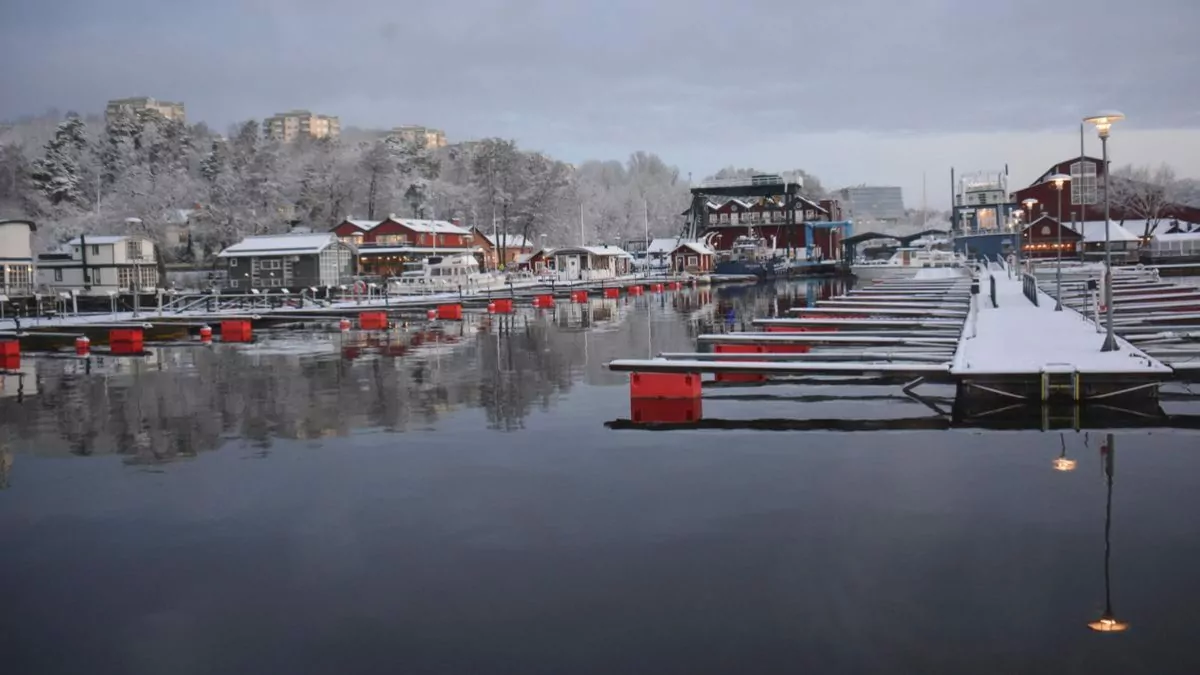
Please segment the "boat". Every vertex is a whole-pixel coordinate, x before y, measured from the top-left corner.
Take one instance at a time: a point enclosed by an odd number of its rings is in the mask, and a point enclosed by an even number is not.
[[[735,276],[743,277],[751,275],[760,279],[769,279],[786,275],[789,264],[786,258],[777,254],[776,249],[772,246],[767,246],[766,240],[759,236],[750,234],[738,236],[734,241],[730,250],[718,252],[719,259],[714,266],[712,277]]]
[[[505,275],[498,272],[482,271],[478,261],[472,254],[453,254],[442,256],[431,256],[420,262],[406,264],[407,269],[399,276],[388,279],[388,288],[391,293],[404,295],[415,294],[459,293],[468,294],[508,288],[508,281]]]
[[[961,270],[963,275],[967,275],[967,259],[960,253],[928,247],[904,247],[896,250],[888,260],[866,261],[858,262],[851,265],[851,272],[856,278],[870,280],[885,278],[910,278],[916,275],[918,270],[926,268],[952,268]]]

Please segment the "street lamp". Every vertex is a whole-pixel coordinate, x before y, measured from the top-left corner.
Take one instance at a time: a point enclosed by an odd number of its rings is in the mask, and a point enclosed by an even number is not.
[[[1062,196],[1063,186],[1071,180],[1070,176],[1062,173],[1055,173],[1044,180],[1053,183],[1058,194],[1057,217],[1058,222],[1056,248],[1056,305],[1053,311],[1063,311],[1061,297],[1062,291],[1061,287],[1062,237],[1063,222],[1062,217]]]
[[[1105,320],[1107,325],[1106,337],[1101,349],[1102,352],[1115,351],[1119,350],[1113,330],[1112,275],[1110,231],[1109,166],[1107,151],[1107,142],[1112,124],[1125,118],[1122,113],[1114,111],[1102,111],[1093,116],[1085,117],[1083,121],[1095,125],[1102,144],[1102,160],[1104,172],[1105,260],[1104,298],[1106,310]]]
[[[1023,244],[1023,233],[1025,225],[1033,224],[1034,218],[1034,213],[1033,208],[1039,201],[1035,198],[1030,197],[1022,200],[1027,216],[1025,224],[1018,228],[1018,252],[1017,259],[1019,271],[1022,256],[1021,251]]]

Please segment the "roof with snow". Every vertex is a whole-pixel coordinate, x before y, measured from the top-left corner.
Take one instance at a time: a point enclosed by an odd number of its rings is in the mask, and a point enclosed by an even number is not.
[[[668,254],[675,249],[681,240],[676,237],[671,237],[667,238],[654,238],[646,249],[646,255],[663,255]]]
[[[1064,223],[1065,227],[1081,234],[1085,243],[1105,242],[1105,221],[1089,221],[1080,223]],[[1132,241],[1139,241],[1141,237],[1115,221],[1110,223],[1108,239],[1113,242]]]
[[[389,218],[389,220],[403,225],[416,232],[447,234],[459,234],[463,235],[470,234],[469,231],[448,221],[440,220],[432,220]]]
[[[693,241],[683,241],[676,247],[673,252],[682,249],[686,249],[702,255],[715,255],[714,251],[705,245],[701,243]]]
[[[532,242],[522,235],[501,233],[497,235],[492,235],[479,231],[479,233],[488,243],[494,247],[502,246],[506,248],[530,248],[533,246]]]
[[[358,220],[347,218],[342,222],[348,223],[364,231],[370,230],[379,225],[382,221]]]
[[[609,256],[626,257],[631,258],[633,256],[619,247],[611,245],[601,245],[599,246],[586,246],[566,247],[558,249],[554,251],[554,256],[577,254],[585,252],[594,255],[604,257]]]
[[[322,233],[320,234],[294,234],[251,236],[221,251],[217,256],[223,258],[261,256],[306,255],[318,254],[339,241],[333,233]]]
[[[110,245],[120,243],[130,238],[130,236],[120,235],[83,235],[83,239],[89,245]],[[81,237],[76,237],[65,243],[69,246],[81,244]]]

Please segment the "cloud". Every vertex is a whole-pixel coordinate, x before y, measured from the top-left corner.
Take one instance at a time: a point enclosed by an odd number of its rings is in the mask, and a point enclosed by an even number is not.
[[[1200,128],[1200,88],[1188,86],[1200,66],[1200,50],[1190,49],[1200,10],[1195,0],[1159,0],[1153,3],[1011,0],[1000,4],[945,0],[843,0],[822,4],[777,0],[657,0],[503,1],[267,0],[166,3],[149,0],[64,0],[54,3],[17,0],[7,4],[0,34],[12,53],[29,55],[1,74],[0,118],[49,108],[98,110],[109,97],[148,95],[187,102],[190,118],[217,126],[298,106],[341,116],[344,124],[381,127],[418,122],[446,128],[453,138],[506,135],[534,147],[558,146],[571,137],[580,147],[767,146],[782,135],[858,132],[947,134],[1062,129],[1093,108],[1121,108],[1138,129]]]

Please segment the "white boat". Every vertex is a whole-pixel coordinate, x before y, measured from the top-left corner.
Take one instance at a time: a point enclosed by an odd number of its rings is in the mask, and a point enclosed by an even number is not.
[[[398,277],[393,277],[388,280],[389,293],[402,295],[411,294],[463,293],[470,294],[508,288],[506,276],[501,273],[482,271],[478,261],[472,254],[453,254],[444,256],[432,256],[419,263],[410,264],[413,269],[406,270]]]
[[[885,278],[910,278],[916,275],[918,270],[928,268],[952,268],[960,270],[963,275],[967,274],[966,257],[959,253],[931,248],[915,248],[908,247],[899,249],[887,260],[859,262],[851,265],[851,273],[859,279],[871,280]]]

